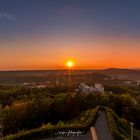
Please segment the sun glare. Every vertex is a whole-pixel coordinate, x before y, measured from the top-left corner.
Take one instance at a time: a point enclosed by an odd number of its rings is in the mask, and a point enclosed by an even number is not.
[[[72,68],[74,65],[74,61],[70,60],[68,60],[66,64],[68,68]]]

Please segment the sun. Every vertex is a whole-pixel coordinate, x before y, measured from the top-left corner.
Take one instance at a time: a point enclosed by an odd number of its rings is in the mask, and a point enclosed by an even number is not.
[[[66,63],[66,64],[68,68],[72,68],[74,65],[74,61],[70,60],[69,59]]]

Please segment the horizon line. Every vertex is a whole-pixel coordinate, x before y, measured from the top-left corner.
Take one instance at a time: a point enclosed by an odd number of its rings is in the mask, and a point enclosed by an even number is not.
[[[51,69],[13,69],[9,70],[11,69],[4,70],[0,70],[0,72],[16,71],[61,71],[68,70],[68,68],[61,68],[57,69],[53,68]],[[140,68],[128,68],[114,67],[109,67],[107,68],[92,68],[86,69],[88,68],[84,69],[86,68],[81,69],[83,68],[79,69],[74,69],[74,68],[71,70],[75,71],[79,71],[79,70],[83,71],[86,70],[84,71],[89,70],[101,70],[114,69],[122,69],[135,70],[140,70]]]

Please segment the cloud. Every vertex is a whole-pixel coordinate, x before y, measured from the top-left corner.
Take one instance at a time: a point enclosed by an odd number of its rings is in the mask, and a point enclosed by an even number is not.
[[[0,20],[2,20],[2,19],[15,21],[16,19],[14,16],[8,13],[2,12],[0,12]]]

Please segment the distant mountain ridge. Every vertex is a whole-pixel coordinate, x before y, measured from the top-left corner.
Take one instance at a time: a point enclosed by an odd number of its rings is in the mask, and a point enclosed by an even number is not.
[[[53,83],[56,82],[56,79],[67,79],[68,75],[68,70],[31,70],[27,71],[0,71],[0,84],[15,84],[32,83],[44,83],[48,81],[53,81]],[[113,68],[108,68],[110,69],[98,70],[72,70],[71,75],[75,82],[76,81],[82,82],[87,80],[87,81],[91,80],[89,81],[98,80],[96,79],[101,80],[107,78],[109,78],[115,76],[128,75],[129,77],[133,76],[138,77],[140,78],[140,70],[127,69]]]
[[[100,70],[103,72],[113,74],[140,74],[140,70],[131,69],[127,69],[115,68],[107,68],[109,69]]]
[[[42,83],[46,84],[47,82],[48,81],[54,84],[55,84],[57,80],[63,82],[63,84],[65,80],[65,84],[67,82],[69,73],[68,70],[50,70],[46,71],[42,70],[43,71],[39,70],[40,71],[36,70],[38,71],[4,71],[6,72],[2,71],[0,73],[0,84],[23,84],[36,83],[40,84]],[[88,80],[93,81],[95,79],[100,79],[109,78],[109,76],[105,75],[105,74],[89,70],[80,70],[76,71],[74,69],[71,73],[71,78],[75,81],[73,82],[90,81]]]

